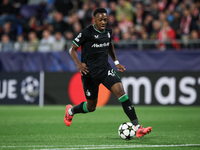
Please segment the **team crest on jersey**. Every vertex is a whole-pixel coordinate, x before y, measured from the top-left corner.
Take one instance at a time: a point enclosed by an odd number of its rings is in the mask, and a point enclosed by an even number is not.
[[[111,37],[109,31],[108,34],[108,38],[110,38]]]
[[[91,96],[91,92],[87,89],[86,91],[86,95],[89,96]]]

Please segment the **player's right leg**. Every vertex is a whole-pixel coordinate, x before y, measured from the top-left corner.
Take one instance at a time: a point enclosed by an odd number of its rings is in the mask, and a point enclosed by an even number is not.
[[[128,97],[125,93],[123,89],[123,87],[121,83],[122,82],[119,82],[115,84],[111,87],[111,90],[115,95],[121,103],[124,110],[124,111],[129,118],[133,124],[134,125],[135,125],[137,130],[136,134],[137,138],[138,138],[142,137],[151,132],[152,128],[153,127],[149,127],[145,128],[141,126],[143,125],[139,125],[139,124],[136,113],[134,107],[130,101]]]

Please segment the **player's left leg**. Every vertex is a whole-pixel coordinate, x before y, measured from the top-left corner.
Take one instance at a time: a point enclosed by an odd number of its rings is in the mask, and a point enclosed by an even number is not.
[[[141,126],[139,124],[138,120],[134,107],[128,97],[125,93],[123,86],[121,82],[121,80],[117,74],[114,70],[110,68],[108,71],[109,72],[108,75],[103,78],[102,83],[118,98],[119,102],[120,101],[124,111],[132,123],[136,126],[137,130],[136,135],[138,138],[143,136],[151,132],[152,127],[144,128]]]
[[[111,91],[118,99],[121,103],[124,110],[124,111],[128,117],[134,125],[138,125],[138,120],[136,115],[135,110],[128,97],[125,93],[122,83],[120,78],[114,70],[114,69],[110,67],[106,72],[108,72],[109,73],[104,75],[106,76],[102,77],[102,81],[103,85]]]
[[[138,121],[134,107],[131,103],[128,97],[125,93],[121,82],[117,82],[119,83],[116,83],[112,86],[110,90],[112,91],[121,103],[124,110],[124,111],[129,118],[133,124],[134,125],[135,125],[137,130],[136,134],[137,138],[143,137],[145,135],[151,132],[152,128],[152,127],[143,128],[141,124],[141,127],[138,122]]]
[[[116,83],[112,86],[110,90],[111,90],[111,91],[117,98],[121,103],[122,106],[124,111],[130,120],[133,124],[133,125],[137,126],[139,124],[138,121],[138,120],[134,107],[130,101],[128,97],[125,93],[121,82],[118,82]]]

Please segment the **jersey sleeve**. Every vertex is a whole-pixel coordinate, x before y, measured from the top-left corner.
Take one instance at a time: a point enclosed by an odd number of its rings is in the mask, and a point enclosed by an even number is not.
[[[78,47],[82,45],[86,40],[88,35],[87,32],[87,30],[82,30],[72,42]]]
[[[113,33],[111,28],[110,32],[111,38],[111,42],[113,38]]]

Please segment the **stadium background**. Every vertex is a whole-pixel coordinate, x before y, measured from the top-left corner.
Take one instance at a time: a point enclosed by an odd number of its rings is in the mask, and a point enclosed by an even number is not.
[[[26,0],[21,1],[15,0],[1,0],[0,13],[0,35],[1,39],[0,46],[0,81],[1,85],[0,100],[0,104],[66,104],[70,103],[77,104],[81,101],[85,100],[81,86],[80,75],[76,74],[77,70],[67,51],[72,39],[76,36],[79,31],[93,22],[91,14],[96,7],[103,7],[107,9],[109,15],[108,19],[109,25],[113,30],[113,40],[120,63],[126,66],[127,72],[120,75],[124,84],[126,84],[125,89],[134,104],[151,105],[199,105],[200,69],[200,41],[199,37],[200,29],[200,2],[193,0],[186,0],[182,1],[176,0],[147,0],[143,1],[137,0],[108,0],[100,1],[88,0],[82,1],[76,0],[72,1],[56,0],[36,0],[38,1]],[[112,95],[102,85],[100,93],[102,103],[97,106],[102,106],[106,104],[119,104]],[[38,85],[34,85],[34,79],[38,80]],[[109,60],[114,69],[113,61]],[[29,76],[31,81],[25,81]],[[81,49],[78,50],[79,59]]]
[[[200,38],[200,0],[82,0],[0,0],[0,146],[0,150],[55,149],[113,149],[117,150],[128,149],[153,150],[157,149],[168,150],[200,150],[200,132],[199,128],[200,120]],[[128,96],[134,104],[140,123],[145,126],[152,126],[152,132],[143,138],[126,141],[119,138],[117,131],[120,124],[128,121],[120,104],[114,96],[101,85],[100,90],[100,100],[99,106],[95,112],[91,113],[76,115],[69,129],[63,122],[66,104],[71,103],[76,104],[84,99],[79,73],[67,51],[72,40],[78,32],[92,22],[91,12],[98,6],[106,8],[109,14],[109,25],[113,30],[113,40],[119,61],[127,68],[126,72],[119,73]],[[115,68],[114,63],[109,59],[111,65]],[[79,48],[78,53],[79,59],[81,50]]]

